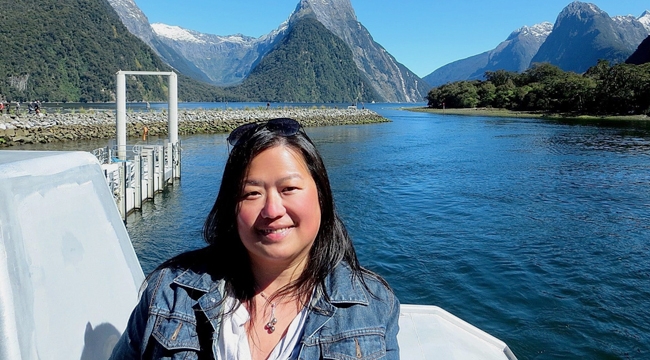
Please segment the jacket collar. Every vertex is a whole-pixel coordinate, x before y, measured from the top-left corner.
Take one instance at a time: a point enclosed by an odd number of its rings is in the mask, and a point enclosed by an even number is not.
[[[369,302],[365,291],[359,277],[353,275],[349,265],[344,261],[335,266],[331,274],[328,275],[324,283],[326,292],[332,304],[346,304],[350,303],[367,305]],[[183,287],[206,293],[215,291],[218,288],[223,288],[222,279],[215,281],[209,273],[203,272],[198,273],[191,269],[187,269],[175,278],[173,282]]]
[[[207,272],[202,272],[198,273],[191,269],[188,269],[184,271],[173,280],[173,282],[183,287],[207,293],[216,287],[215,281],[213,279]]]
[[[305,324],[305,333],[308,337],[312,336],[333,317],[339,307],[348,304],[355,304],[368,305],[369,303],[364,286],[359,277],[355,276],[346,262],[340,262],[326,278],[324,284],[324,290],[327,294],[327,298],[317,288],[311,301],[311,307],[313,311],[309,316]],[[205,272],[197,273],[189,268],[172,280],[180,286],[205,293],[196,300],[217,334],[220,330],[220,317],[223,311],[223,299],[225,283],[223,279],[214,280],[212,276]]]
[[[346,262],[342,262],[335,266],[333,272],[325,279],[325,290],[329,298],[331,303],[336,305],[341,304],[359,304],[368,305],[369,303],[364,286],[359,277],[354,275],[348,264]]]

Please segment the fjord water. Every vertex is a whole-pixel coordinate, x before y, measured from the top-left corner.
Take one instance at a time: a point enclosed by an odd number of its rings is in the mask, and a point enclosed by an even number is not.
[[[305,130],[314,139],[326,162],[339,211],[352,236],[362,264],[386,277],[403,303],[435,304],[505,341],[520,359],[590,358],[646,358],[650,356],[650,130],[644,125],[629,126],[622,123],[615,127],[563,124],[545,120],[447,116],[410,112],[375,104],[374,109],[393,121],[385,124],[314,128]],[[224,134],[183,137],[183,179],[129,220],[127,227],[146,272],[177,252],[202,246],[201,226],[214,201],[228,150]],[[227,253],[214,261],[228,261]]]
[[[362,264],[386,277],[403,303],[437,305],[506,342],[520,359],[573,359],[650,358],[650,126],[619,123],[614,126],[579,125],[532,119],[445,116],[404,111],[378,104],[369,106],[392,121],[384,124],[312,128],[305,129],[320,149],[328,169],[339,212],[351,233]],[[127,227],[145,272],[177,253],[202,246],[201,226],[215,199],[228,150],[224,134],[183,137],[182,180],[129,217]],[[229,261],[228,254],[214,261]]]

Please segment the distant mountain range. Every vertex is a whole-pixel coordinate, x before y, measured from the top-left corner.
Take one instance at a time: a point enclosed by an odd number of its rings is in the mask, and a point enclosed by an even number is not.
[[[0,7],[12,10],[12,15],[0,17],[0,26],[3,42],[3,53],[0,57],[0,100],[85,101],[114,101],[115,71],[120,70],[176,70],[179,74],[179,99],[186,101],[223,101],[345,102],[364,101],[412,102],[423,100],[430,87],[452,81],[481,78],[486,71],[505,70],[522,72],[535,62],[548,62],[566,70],[582,72],[601,59],[617,62],[643,63],[648,61],[650,25],[650,12],[644,12],[641,17],[625,16],[611,17],[592,4],[573,1],[560,13],[554,25],[543,23],[518,29],[494,49],[444,66],[423,79],[416,76],[373,40],[366,28],[358,21],[349,0],[300,0],[292,14],[272,32],[256,39],[239,34],[227,36],[211,35],[164,24],[151,24],[133,0],[42,0],[37,7],[31,3],[0,0]],[[146,101],[165,100],[166,83],[161,77],[131,77],[127,82],[128,100]]]
[[[509,37],[494,49],[471,57],[453,62],[442,67],[423,78],[428,84],[435,86],[459,80],[470,80],[483,78],[484,72],[502,69],[510,71],[525,71],[529,66],[532,59],[551,32],[553,27],[551,23],[545,22],[530,27],[525,26],[511,33]]]
[[[538,24],[531,27],[524,27],[514,32],[493,50],[448,64],[436,70],[422,79],[432,86],[436,86],[449,82],[464,80],[482,79],[485,72],[500,69],[519,72],[526,70],[534,63],[548,62],[564,70],[582,73],[602,59],[615,63],[624,62],[650,33],[650,12],[646,11],[639,17],[629,16],[619,16],[611,17],[594,4],[575,1],[564,8],[558,16],[554,25],[547,23]]]
[[[277,29],[259,38],[248,37],[240,34],[227,36],[210,35],[178,27],[161,24],[149,25],[148,20],[132,0],[108,0],[129,30],[156,50],[163,60],[178,70],[196,78],[208,81],[216,85],[235,85],[241,83],[253,72],[255,68],[287,35],[290,28],[297,22],[305,18],[311,18],[316,20],[345,43],[351,52],[353,60],[362,77],[378,101],[403,102],[422,101],[430,86],[401,64],[382,47],[373,40],[369,32],[357,19],[349,0],[330,0],[326,3],[318,0],[301,0],[287,21],[279,25]],[[256,76],[265,76],[258,72]],[[328,76],[335,74],[322,74]]]

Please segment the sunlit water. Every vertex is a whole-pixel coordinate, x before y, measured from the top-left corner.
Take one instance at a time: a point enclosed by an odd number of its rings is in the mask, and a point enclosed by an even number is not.
[[[306,129],[325,158],[339,210],[353,238],[362,264],[386,277],[403,303],[437,305],[505,341],[520,359],[592,358],[650,358],[650,128],[645,125],[591,126],[563,124],[541,120],[443,116],[403,111],[377,104],[370,106],[394,122],[384,124]],[[128,229],[145,272],[176,253],[202,246],[201,226],[214,201],[228,150],[224,134],[183,137],[182,180],[128,219]],[[227,261],[228,254],[215,261]]]

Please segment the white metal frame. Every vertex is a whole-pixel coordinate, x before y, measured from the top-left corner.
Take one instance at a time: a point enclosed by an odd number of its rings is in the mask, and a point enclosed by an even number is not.
[[[168,113],[168,132],[169,142],[176,148],[178,144],[178,111],[177,88],[177,76],[175,72],[138,71],[123,71],[121,70],[116,73],[116,85],[117,89],[116,94],[117,117],[116,130],[118,157],[121,160],[126,160],[126,75],[140,75],[169,76]]]

